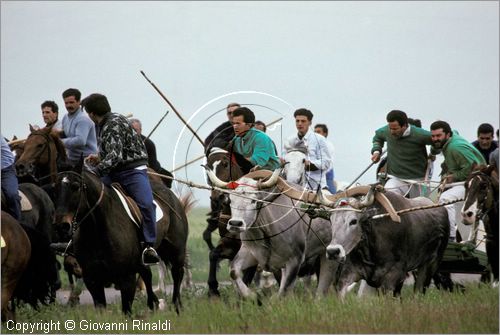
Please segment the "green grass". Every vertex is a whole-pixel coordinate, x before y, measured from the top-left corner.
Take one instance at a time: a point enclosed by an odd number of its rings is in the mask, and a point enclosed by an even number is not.
[[[350,292],[343,303],[333,296],[317,300],[299,284],[294,295],[279,299],[274,295],[261,297],[262,306],[253,301],[242,301],[236,296],[232,287],[228,286],[221,289],[222,297],[216,300],[208,298],[204,289],[196,291],[183,291],[182,297],[184,307],[180,315],[176,315],[172,310],[150,312],[145,305],[145,299],[142,295],[135,300],[133,315],[129,317],[122,316],[118,304],[110,305],[106,311],[97,311],[89,305],[75,307],[71,309],[61,305],[46,306],[37,312],[25,306],[18,310],[18,321],[29,322],[46,322],[50,320],[61,325],[58,330],[51,333],[72,333],[61,326],[68,320],[73,320],[79,325],[82,320],[86,325],[91,321],[102,326],[108,324],[127,324],[127,333],[159,333],[155,331],[132,329],[133,320],[141,320],[146,324],[168,320],[170,331],[161,333],[351,333],[498,333],[498,290],[485,285],[471,284],[466,286],[466,293],[451,293],[430,289],[425,296],[413,295],[411,287],[404,287],[402,299],[395,299],[389,296],[374,296],[360,299]],[[75,333],[120,333],[115,331],[104,331],[75,328]],[[9,333],[4,325],[2,332]]]
[[[121,313],[120,304],[112,304],[105,310],[96,311],[92,305],[82,305],[72,308],[59,304],[43,306],[37,312],[27,305],[17,309],[17,321],[29,325],[39,325],[39,330],[33,333],[45,333],[41,325],[56,324],[59,320],[59,327],[47,333],[100,333],[104,334],[119,333],[495,333],[499,333],[499,291],[483,284],[471,283],[466,285],[465,293],[449,293],[430,288],[425,296],[413,294],[411,287],[404,286],[401,299],[395,299],[389,296],[373,296],[360,299],[350,292],[342,303],[332,294],[318,301],[298,282],[295,293],[282,299],[276,297],[277,288],[273,288],[271,294],[259,293],[262,306],[255,301],[239,299],[232,286],[221,286],[221,299],[208,298],[206,289],[198,285],[192,289],[182,291],[183,310],[179,316],[172,309],[168,296],[166,310],[152,312],[147,309],[145,296],[138,294],[134,302],[132,316],[126,317]],[[196,208],[190,214],[190,232],[188,246],[191,253],[193,277],[195,282],[206,282],[208,270],[208,248],[200,235],[206,226],[206,208]],[[152,326],[168,319],[170,330],[133,329],[133,320],[142,320],[144,324]],[[80,328],[80,321],[82,326],[90,324],[96,326],[127,325],[127,331],[100,330],[96,328]],[[226,260],[219,271],[219,281],[229,280]],[[75,320],[77,327],[74,331],[63,328],[67,320]],[[11,331],[3,324],[1,333],[22,333],[22,331]],[[218,237],[214,232],[212,241],[217,242]]]

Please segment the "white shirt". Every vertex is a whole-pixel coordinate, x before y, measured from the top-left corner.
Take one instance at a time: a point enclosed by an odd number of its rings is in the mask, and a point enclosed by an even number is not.
[[[308,131],[302,139],[303,140],[308,150],[307,159],[319,169],[315,171],[307,171],[306,173],[307,181],[305,187],[312,190],[317,190],[318,184],[322,188],[327,186],[326,179],[326,173],[332,166],[332,157],[326,140],[322,135],[315,133],[310,127]],[[297,134],[287,139],[288,144],[290,147],[294,147],[296,142],[301,141]]]

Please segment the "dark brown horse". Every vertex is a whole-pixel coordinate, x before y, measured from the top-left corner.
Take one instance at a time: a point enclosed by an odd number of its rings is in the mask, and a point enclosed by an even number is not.
[[[57,177],[58,165],[65,166],[66,160],[66,153],[65,148],[57,133],[51,131],[51,128],[34,129],[31,125],[30,128],[31,133],[24,142],[15,142],[11,149],[16,152],[16,166],[18,177],[21,181],[26,181],[33,182],[39,186],[54,200],[54,190],[53,186]],[[67,242],[54,235],[52,229],[53,211],[51,214],[51,222],[49,227],[43,226],[44,230],[50,229],[50,242]],[[77,290],[72,289],[69,302],[71,305],[78,301],[78,295]],[[64,267],[72,288],[74,287],[73,281],[74,274],[68,267]],[[63,246],[62,250],[58,250],[65,258],[65,264],[68,256],[72,251]],[[45,206],[46,211],[50,206]],[[29,212],[27,215],[32,216]]]
[[[21,151],[19,149],[17,155],[21,154],[16,161],[16,168],[19,179],[30,177],[37,181],[42,185],[45,184],[54,183],[56,179],[58,170],[57,165],[58,162],[65,162],[66,158],[66,153],[65,148],[57,133],[51,131],[51,128],[44,128],[37,130],[30,127],[31,132],[24,144]]]
[[[484,226],[486,233],[486,251],[488,259],[495,282],[498,282],[499,276],[499,185],[494,173],[494,166],[477,166],[471,173],[465,181],[465,186],[466,190],[464,204],[462,210],[462,215],[464,223],[473,225],[473,229],[479,224],[479,220],[483,221]]]
[[[217,267],[221,260],[226,259],[231,260],[235,257],[241,246],[240,234],[227,231],[227,222],[231,216],[231,212],[229,204],[229,197],[224,193],[213,190],[211,194],[211,211],[207,220],[208,225],[203,234],[203,238],[209,247],[209,263],[208,292],[209,296],[219,296],[217,276]],[[219,149],[211,152],[208,157],[207,164],[220,180],[224,181],[237,180],[244,174],[234,158],[229,152]],[[256,267],[252,267],[249,271],[246,271],[243,279],[246,284],[250,283],[255,273]],[[220,238],[215,249],[211,240],[211,233],[218,228]]]
[[[130,314],[135,293],[136,273],[140,274],[146,285],[149,307],[153,308],[158,301],[152,290],[151,273],[150,269],[142,265],[140,239],[142,231],[136,227],[123,208],[117,194],[102,183],[99,177],[80,166],[74,171],[59,172],[56,184],[56,226],[72,238],[75,254],[81,267],[84,281],[93,298],[95,307],[106,307],[104,288],[112,284],[121,291],[122,312]],[[186,203],[181,203],[174,193],[161,182],[151,181],[154,197],[163,212],[163,216],[157,223],[157,239],[155,247],[162,260],[171,266],[171,272],[174,284],[172,301],[178,313],[181,306],[180,289],[183,276],[188,232],[188,224],[186,216]]]
[[[2,230],[1,233],[5,246],[2,243],[1,254],[1,317],[2,321],[14,320],[14,304],[12,304],[12,309],[8,306],[13,295],[19,280],[27,266],[30,258],[31,250],[30,242],[25,232],[19,223],[10,215],[2,210],[1,215]]]

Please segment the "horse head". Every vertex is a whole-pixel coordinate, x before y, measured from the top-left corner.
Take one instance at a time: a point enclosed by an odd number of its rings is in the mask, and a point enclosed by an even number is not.
[[[473,224],[494,205],[496,194],[496,199],[498,202],[498,181],[493,178],[492,174],[494,167],[481,165],[474,168],[473,170],[464,183],[465,189],[465,197],[463,206],[461,212],[464,224],[469,225]]]
[[[304,164],[308,153],[306,145],[303,141],[299,141],[291,145],[286,143],[284,147],[286,152],[284,159],[285,163],[283,173],[287,181],[293,183],[301,185],[305,182],[305,166]]]
[[[35,178],[40,177],[45,177],[44,175],[40,176],[40,174],[46,174],[51,176],[52,182],[55,182],[57,170],[57,159],[66,160],[66,154],[64,146],[56,133],[51,131],[51,128],[36,129],[38,130],[33,129],[24,143],[22,152],[16,162],[16,169],[19,177],[25,177],[30,176]]]
[[[208,156],[207,161],[207,165],[215,174],[220,180],[226,181],[235,180],[241,177],[243,174],[239,166],[234,159],[230,156],[229,152],[220,148],[214,147]]]
[[[83,167],[83,159],[71,170],[58,173],[55,185],[55,192],[56,196],[55,205],[55,226],[60,238],[64,240],[70,240],[74,232],[84,220],[88,217],[101,201],[104,190],[104,186],[98,177]]]

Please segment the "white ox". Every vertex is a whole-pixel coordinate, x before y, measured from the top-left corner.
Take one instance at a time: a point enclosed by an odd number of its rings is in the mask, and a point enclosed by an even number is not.
[[[295,198],[300,198],[302,190],[291,189],[279,176],[280,171],[276,170],[268,180],[263,182],[254,178],[270,177],[271,172],[263,170],[251,173],[238,179],[236,183],[229,184],[234,188],[234,192],[230,195],[232,216],[228,223],[228,230],[240,232],[242,245],[238,253],[231,263],[231,279],[242,297],[254,297],[253,293],[244,283],[242,279],[242,271],[252,266],[259,265],[265,270],[272,272],[281,271],[281,277],[279,295],[284,295],[292,288],[301,267],[309,266],[320,257],[320,276],[318,280],[317,295],[325,295],[331,283],[338,264],[326,260],[326,245],[331,239],[331,229],[328,221],[320,218],[312,219],[304,212],[296,209],[301,202],[293,199],[287,195],[294,194]],[[220,181],[211,171],[207,170],[213,185],[221,187],[227,187],[229,183]]]

